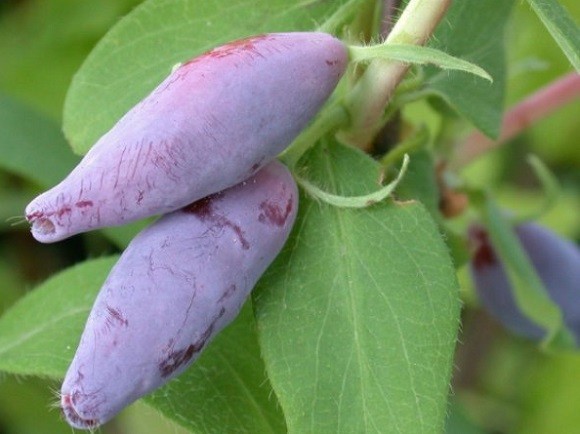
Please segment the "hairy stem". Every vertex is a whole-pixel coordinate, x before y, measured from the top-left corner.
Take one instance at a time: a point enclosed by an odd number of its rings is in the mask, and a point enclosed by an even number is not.
[[[509,110],[504,117],[500,136],[496,141],[490,139],[478,131],[469,135],[458,148],[453,158],[450,162],[450,168],[457,170],[467,165],[483,154],[504,144],[539,120],[547,116],[559,108],[580,98],[580,74],[571,73],[556,80],[533,94]]]
[[[380,127],[384,111],[396,87],[408,70],[409,65],[400,62],[377,59],[372,61],[347,98],[345,104],[352,120],[348,130],[342,132],[341,139],[365,150],[369,149],[372,139]],[[429,38],[451,4],[451,0],[410,0],[410,1],[384,43],[423,45]]]
[[[383,0],[383,7],[381,25],[381,39],[385,39],[390,32],[393,26],[397,9],[400,7],[401,0]]]

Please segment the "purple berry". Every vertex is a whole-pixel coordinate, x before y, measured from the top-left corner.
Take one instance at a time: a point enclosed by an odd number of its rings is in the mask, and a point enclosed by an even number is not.
[[[62,411],[69,424],[76,428],[91,429],[103,424],[130,403],[160,386],[180,373],[195,360],[213,337],[236,317],[253,286],[279,252],[288,237],[296,215],[298,196],[294,180],[284,165],[274,161],[247,180],[231,188],[198,201],[161,218],[139,234],[130,244],[110,273],[97,298],[90,314],[77,351],[66,375],[61,392]]]
[[[577,340],[580,338],[580,250],[576,245],[567,240],[561,238],[546,228],[533,223],[517,226],[515,232],[550,297],[561,310],[565,325],[575,335]],[[470,269],[478,295],[483,306],[507,328],[514,333],[535,340],[541,340],[547,332],[520,311],[512,294],[511,287],[503,265],[490,243],[487,232],[482,227],[472,227],[470,235],[477,247],[470,264]]]
[[[33,236],[40,242],[53,242],[81,232],[101,227],[118,225],[149,216],[173,211],[197,200],[241,182],[261,168],[288,146],[315,115],[334,90],[348,63],[347,49],[341,41],[325,33],[285,33],[261,35],[232,42],[212,50],[182,65],[172,73],[148,96],[127,113],[115,126],[98,141],[66,179],[31,202],[26,209],[26,218],[31,223]]]

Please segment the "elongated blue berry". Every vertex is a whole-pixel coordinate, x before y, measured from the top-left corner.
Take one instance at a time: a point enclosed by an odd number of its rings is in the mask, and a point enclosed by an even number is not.
[[[288,170],[279,162],[272,162],[246,181],[225,191],[203,199],[163,217],[139,234],[130,244],[110,273],[96,300],[89,317],[78,348],[62,386],[61,403],[64,416],[74,428],[93,429],[105,422],[130,403],[176,376],[195,360],[213,337],[235,318],[254,285],[285,243],[295,218],[298,198],[296,186]]]
[[[196,200],[234,185],[249,177],[286,148],[314,116],[333,91],[347,65],[347,51],[342,42],[325,33],[288,33],[284,34],[266,34],[232,42],[208,52],[180,66],[149,95],[132,109],[107,133],[98,141],[66,179],[31,202],[26,209],[26,218],[31,223],[33,236],[41,242],[54,242],[77,233],[101,227],[118,225],[148,216],[170,212]]]
[[[580,248],[538,224],[529,223],[518,226],[515,231],[524,249],[550,297],[561,310],[564,323],[580,343]],[[547,332],[530,319],[518,308],[504,267],[492,246],[485,230],[475,226],[470,233],[477,246],[470,267],[476,290],[483,306],[507,328],[514,333],[535,340],[541,340]]]

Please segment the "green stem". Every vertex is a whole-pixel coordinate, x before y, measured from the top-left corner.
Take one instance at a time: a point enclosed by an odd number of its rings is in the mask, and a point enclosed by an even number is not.
[[[316,118],[310,127],[303,131],[295,140],[292,145],[281,154],[280,158],[290,169],[294,168],[304,153],[309,149],[323,136],[348,122],[348,114],[340,103],[336,102],[331,105]]]
[[[410,65],[399,62],[380,59],[373,60],[346,99],[346,107],[351,118],[349,129],[341,133],[342,140],[366,150],[368,149],[373,138],[379,128],[383,113],[395,89],[407,71]],[[431,35],[450,5],[451,0],[410,0],[410,1],[384,43],[423,45]]]
[[[407,169],[409,161],[409,157],[405,153],[402,166],[396,179],[387,185],[369,194],[358,196],[342,196],[326,192],[313,184],[309,181],[299,176],[295,177],[297,182],[310,196],[334,206],[342,208],[365,208],[380,202],[386,198],[392,193],[399,183],[404,175]]]
[[[427,97],[434,95],[434,92],[430,89],[423,88],[413,91],[403,92],[399,95],[398,91],[392,100],[392,104],[398,109],[410,103],[425,99]]]
[[[422,147],[427,143],[428,137],[428,131],[426,127],[421,127],[415,134],[399,144],[395,147],[387,154],[381,158],[380,163],[385,167],[395,163],[396,162],[401,160],[406,155]]]
[[[338,31],[354,18],[363,6],[363,4],[369,0],[351,0],[342,6],[321,25],[319,26],[318,31],[334,34],[340,33]]]

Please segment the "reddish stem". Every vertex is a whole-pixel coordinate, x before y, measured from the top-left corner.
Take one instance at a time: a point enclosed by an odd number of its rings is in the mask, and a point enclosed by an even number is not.
[[[478,131],[469,135],[460,146],[450,165],[453,168],[457,169],[466,166],[482,154],[502,145],[541,119],[546,117],[553,112],[569,103],[576,101],[580,98],[580,74],[571,73],[545,86],[510,109],[504,116],[500,137],[496,140],[490,139]]]
[[[395,21],[395,17],[397,10],[400,6],[401,0],[383,0],[383,10],[382,15],[380,35],[383,40],[387,37],[391,30],[393,26]]]

